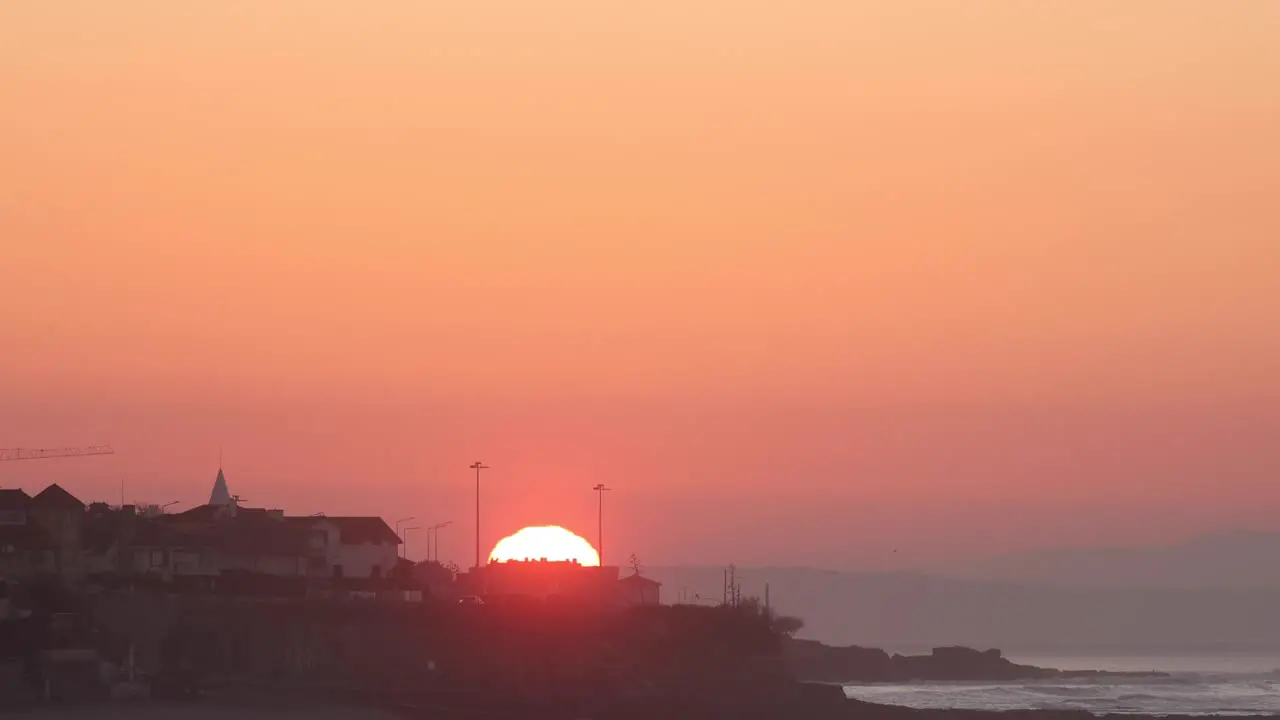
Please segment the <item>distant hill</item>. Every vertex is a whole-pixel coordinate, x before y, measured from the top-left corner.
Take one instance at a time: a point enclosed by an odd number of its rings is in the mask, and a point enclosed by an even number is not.
[[[1183,543],[1162,547],[1062,549],[1037,551],[933,568],[930,573],[956,578],[1063,586],[1149,588],[1245,588],[1280,587],[1280,533],[1233,531],[1198,537]]]
[[[770,584],[772,604],[782,612],[802,617],[807,623],[800,636],[840,644],[857,644],[891,648],[916,648],[952,644],[1002,648],[1009,652],[1132,651],[1181,652],[1191,648],[1223,647],[1280,649],[1280,587],[1153,588],[1069,586],[966,579],[924,574],[851,573],[799,568],[743,568],[738,571],[744,595],[762,595],[765,582]],[[699,592],[712,603],[721,597],[722,568],[648,568],[645,573],[663,582],[664,602],[676,601],[683,588],[690,597]]]

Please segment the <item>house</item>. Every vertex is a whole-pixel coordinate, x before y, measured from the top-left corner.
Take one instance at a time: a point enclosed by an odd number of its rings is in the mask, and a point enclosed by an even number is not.
[[[223,470],[219,468],[209,503],[178,513],[156,517],[153,522],[173,532],[157,537],[168,543],[181,543],[172,549],[180,554],[172,572],[178,575],[205,575],[226,572],[244,572],[283,576],[305,576],[311,572],[312,556],[306,531],[287,521],[282,510],[242,507],[235,496],[230,496]]]
[[[33,498],[20,489],[0,490],[0,574],[21,577],[43,574],[71,575],[79,572],[79,536],[84,507],[78,500],[54,483]]]
[[[0,489],[0,527],[25,525],[27,521],[27,515],[31,498],[26,492],[20,489]]]
[[[338,578],[362,578],[375,579],[389,576],[398,563],[400,538],[381,517],[336,517],[316,516],[287,518],[290,524],[306,533],[308,549],[311,557],[310,572],[313,576],[328,576]]]
[[[80,559],[80,537],[85,514],[85,504],[55,483],[48,486],[28,501],[28,523],[33,524],[43,531],[53,546],[54,573],[63,576],[80,574],[82,570]]]
[[[55,543],[39,526],[30,521],[30,506],[32,498],[20,489],[0,489],[0,577],[28,577],[32,575],[53,572],[55,565],[54,557]]]
[[[132,516],[126,520],[123,508],[113,508],[102,502],[93,502],[87,509],[81,536],[82,561],[85,574],[91,576],[100,576],[126,572],[122,550],[132,533]]]
[[[660,605],[660,595],[661,583],[642,576],[638,572],[618,580],[616,598],[618,603],[623,606],[650,605]]]
[[[199,548],[211,558],[207,560],[197,560],[194,566],[201,569],[186,574],[202,574],[235,571],[284,576],[302,576],[310,573],[311,557],[307,534],[286,521],[282,511],[257,508],[244,508],[232,504],[223,506],[205,505],[177,514],[156,518],[152,521],[175,532],[166,538],[173,540],[181,539],[191,548]]]
[[[219,571],[239,571],[281,576],[301,577],[310,574],[311,556],[308,534],[286,520],[282,511],[274,510],[240,508],[233,517],[217,523],[205,530],[204,535],[216,552],[216,564]]]
[[[137,518],[127,538],[121,540],[123,547],[119,549],[119,561],[117,567],[125,574],[154,576],[170,581],[179,576],[191,576],[210,577],[218,574],[215,549],[209,538],[197,533],[187,532],[150,519]]]

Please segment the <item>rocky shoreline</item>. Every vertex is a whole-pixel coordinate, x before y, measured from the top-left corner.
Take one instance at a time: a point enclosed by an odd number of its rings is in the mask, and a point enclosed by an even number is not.
[[[833,647],[815,641],[790,639],[782,647],[788,666],[796,678],[803,681],[834,683],[910,682],[917,681],[954,682],[971,681],[1006,682],[1023,680],[1158,677],[1167,677],[1167,673],[1151,672],[1134,672],[1118,673],[1092,670],[1070,671],[1016,664],[1004,657],[999,649],[981,651],[965,647],[937,647],[928,655],[905,655],[891,654],[882,649],[853,646]]]

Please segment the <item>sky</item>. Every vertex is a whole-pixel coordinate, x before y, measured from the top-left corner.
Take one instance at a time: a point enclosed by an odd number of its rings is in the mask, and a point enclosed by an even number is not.
[[[1280,508],[1280,133],[1280,6],[1251,0],[1012,3],[933,0],[657,0],[641,4],[578,0],[296,1],[43,0],[0,4],[0,448],[113,443],[116,456],[0,465],[0,486],[35,489],[56,480],[83,499],[113,500],[204,502],[222,456],[230,487],[251,505],[455,523],[441,532],[441,554],[469,565],[475,537],[473,460],[483,460],[483,549],[521,526],[554,523],[597,538],[596,482],[605,482],[605,562],[785,564],[892,568],[1026,548],[1160,542],[1219,527],[1272,528]],[[410,535],[410,556],[426,551],[421,531]]]

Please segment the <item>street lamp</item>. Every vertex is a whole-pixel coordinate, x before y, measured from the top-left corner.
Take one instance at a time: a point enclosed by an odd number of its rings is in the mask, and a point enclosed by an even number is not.
[[[604,566],[603,537],[603,493],[611,489],[601,483],[596,485],[592,489],[598,493],[598,537],[597,548],[599,559],[599,563],[602,570]]]
[[[475,541],[475,567],[478,571],[481,566],[480,559],[480,476],[481,470],[490,468],[479,461],[477,461],[468,467],[475,470],[476,480],[476,510]]]
[[[428,527],[428,544],[427,561],[438,560],[438,548],[439,544],[438,535],[438,530],[452,524],[451,520]],[[432,556],[432,532],[435,536],[435,557]]]
[[[395,532],[398,537],[402,536],[401,535],[401,524],[416,519],[413,515],[409,517],[403,518],[395,521]],[[403,555],[404,550],[402,546],[401,551]],[[403,545],[403,540],[401,537],[401,541]]]
[[[412,526],[404,529],[404,558],[408,559],[407,555],[408,543],[408,533],[413,530],[421,529],[421,526]]]

